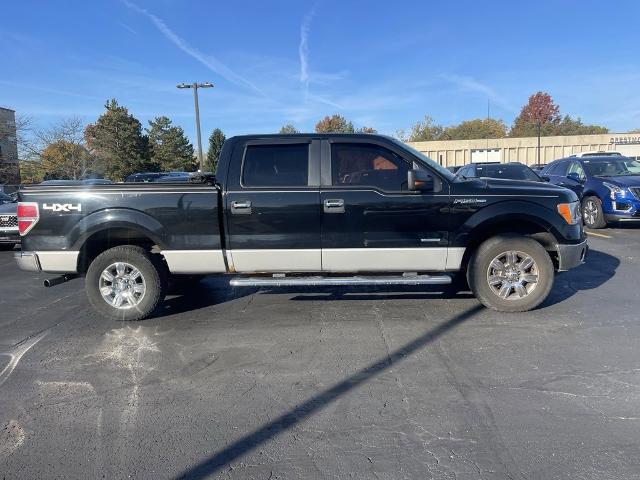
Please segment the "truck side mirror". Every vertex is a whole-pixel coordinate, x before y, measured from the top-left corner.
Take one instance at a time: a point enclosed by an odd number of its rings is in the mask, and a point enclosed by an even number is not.
[[[546,182],[550,182],[551,180],[549,176],[547,175],[541,175],[541,179]]]
[[[415,169],[408,171],[408,191],[434,191],[435,189],[436,183],[433,176],[423,170]]]

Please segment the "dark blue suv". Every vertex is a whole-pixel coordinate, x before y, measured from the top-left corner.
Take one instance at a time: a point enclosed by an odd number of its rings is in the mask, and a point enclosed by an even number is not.
[[[640,162],[621,155],[570,157],[557,160],[547,165],[540,174],[552,183],[576,191],[582,203],[582,214],[585,225],[590,228],[605,228],[609,222],[640,221]]]

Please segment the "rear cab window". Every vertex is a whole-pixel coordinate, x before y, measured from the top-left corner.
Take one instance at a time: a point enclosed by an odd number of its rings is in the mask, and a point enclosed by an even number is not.
[[[297,144],[248,145],[245,151],[241,178],[243,187],[300,187],[309,185],[309,143]]]

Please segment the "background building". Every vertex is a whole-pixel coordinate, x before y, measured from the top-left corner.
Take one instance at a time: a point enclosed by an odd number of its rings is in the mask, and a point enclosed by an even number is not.
[[[13,110],[0,107],[0,184],[7,183],[19,183],[20,181],[18,158],[15,113]]]
[[[475,162],[519,162],[529,165],[540,163],[546,164],[554,160],[585,151],[617,151],[625,155],[633,157],[640,157],[640,133],[630,134],[610,134],[541,137],[538,162],[538,137],[461,140],[417,142],[412,142],[411,145],[445,167],[463,165]]]

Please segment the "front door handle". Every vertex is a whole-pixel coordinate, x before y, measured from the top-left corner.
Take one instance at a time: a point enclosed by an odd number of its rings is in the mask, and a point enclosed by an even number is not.
[[[328,199],[324,201],[324,213],[345,213],[344,200],[342,199]]]
[[[251,201],[231,201],[231,214],[251,214],[252,210],[251,205],[252,207]]]

